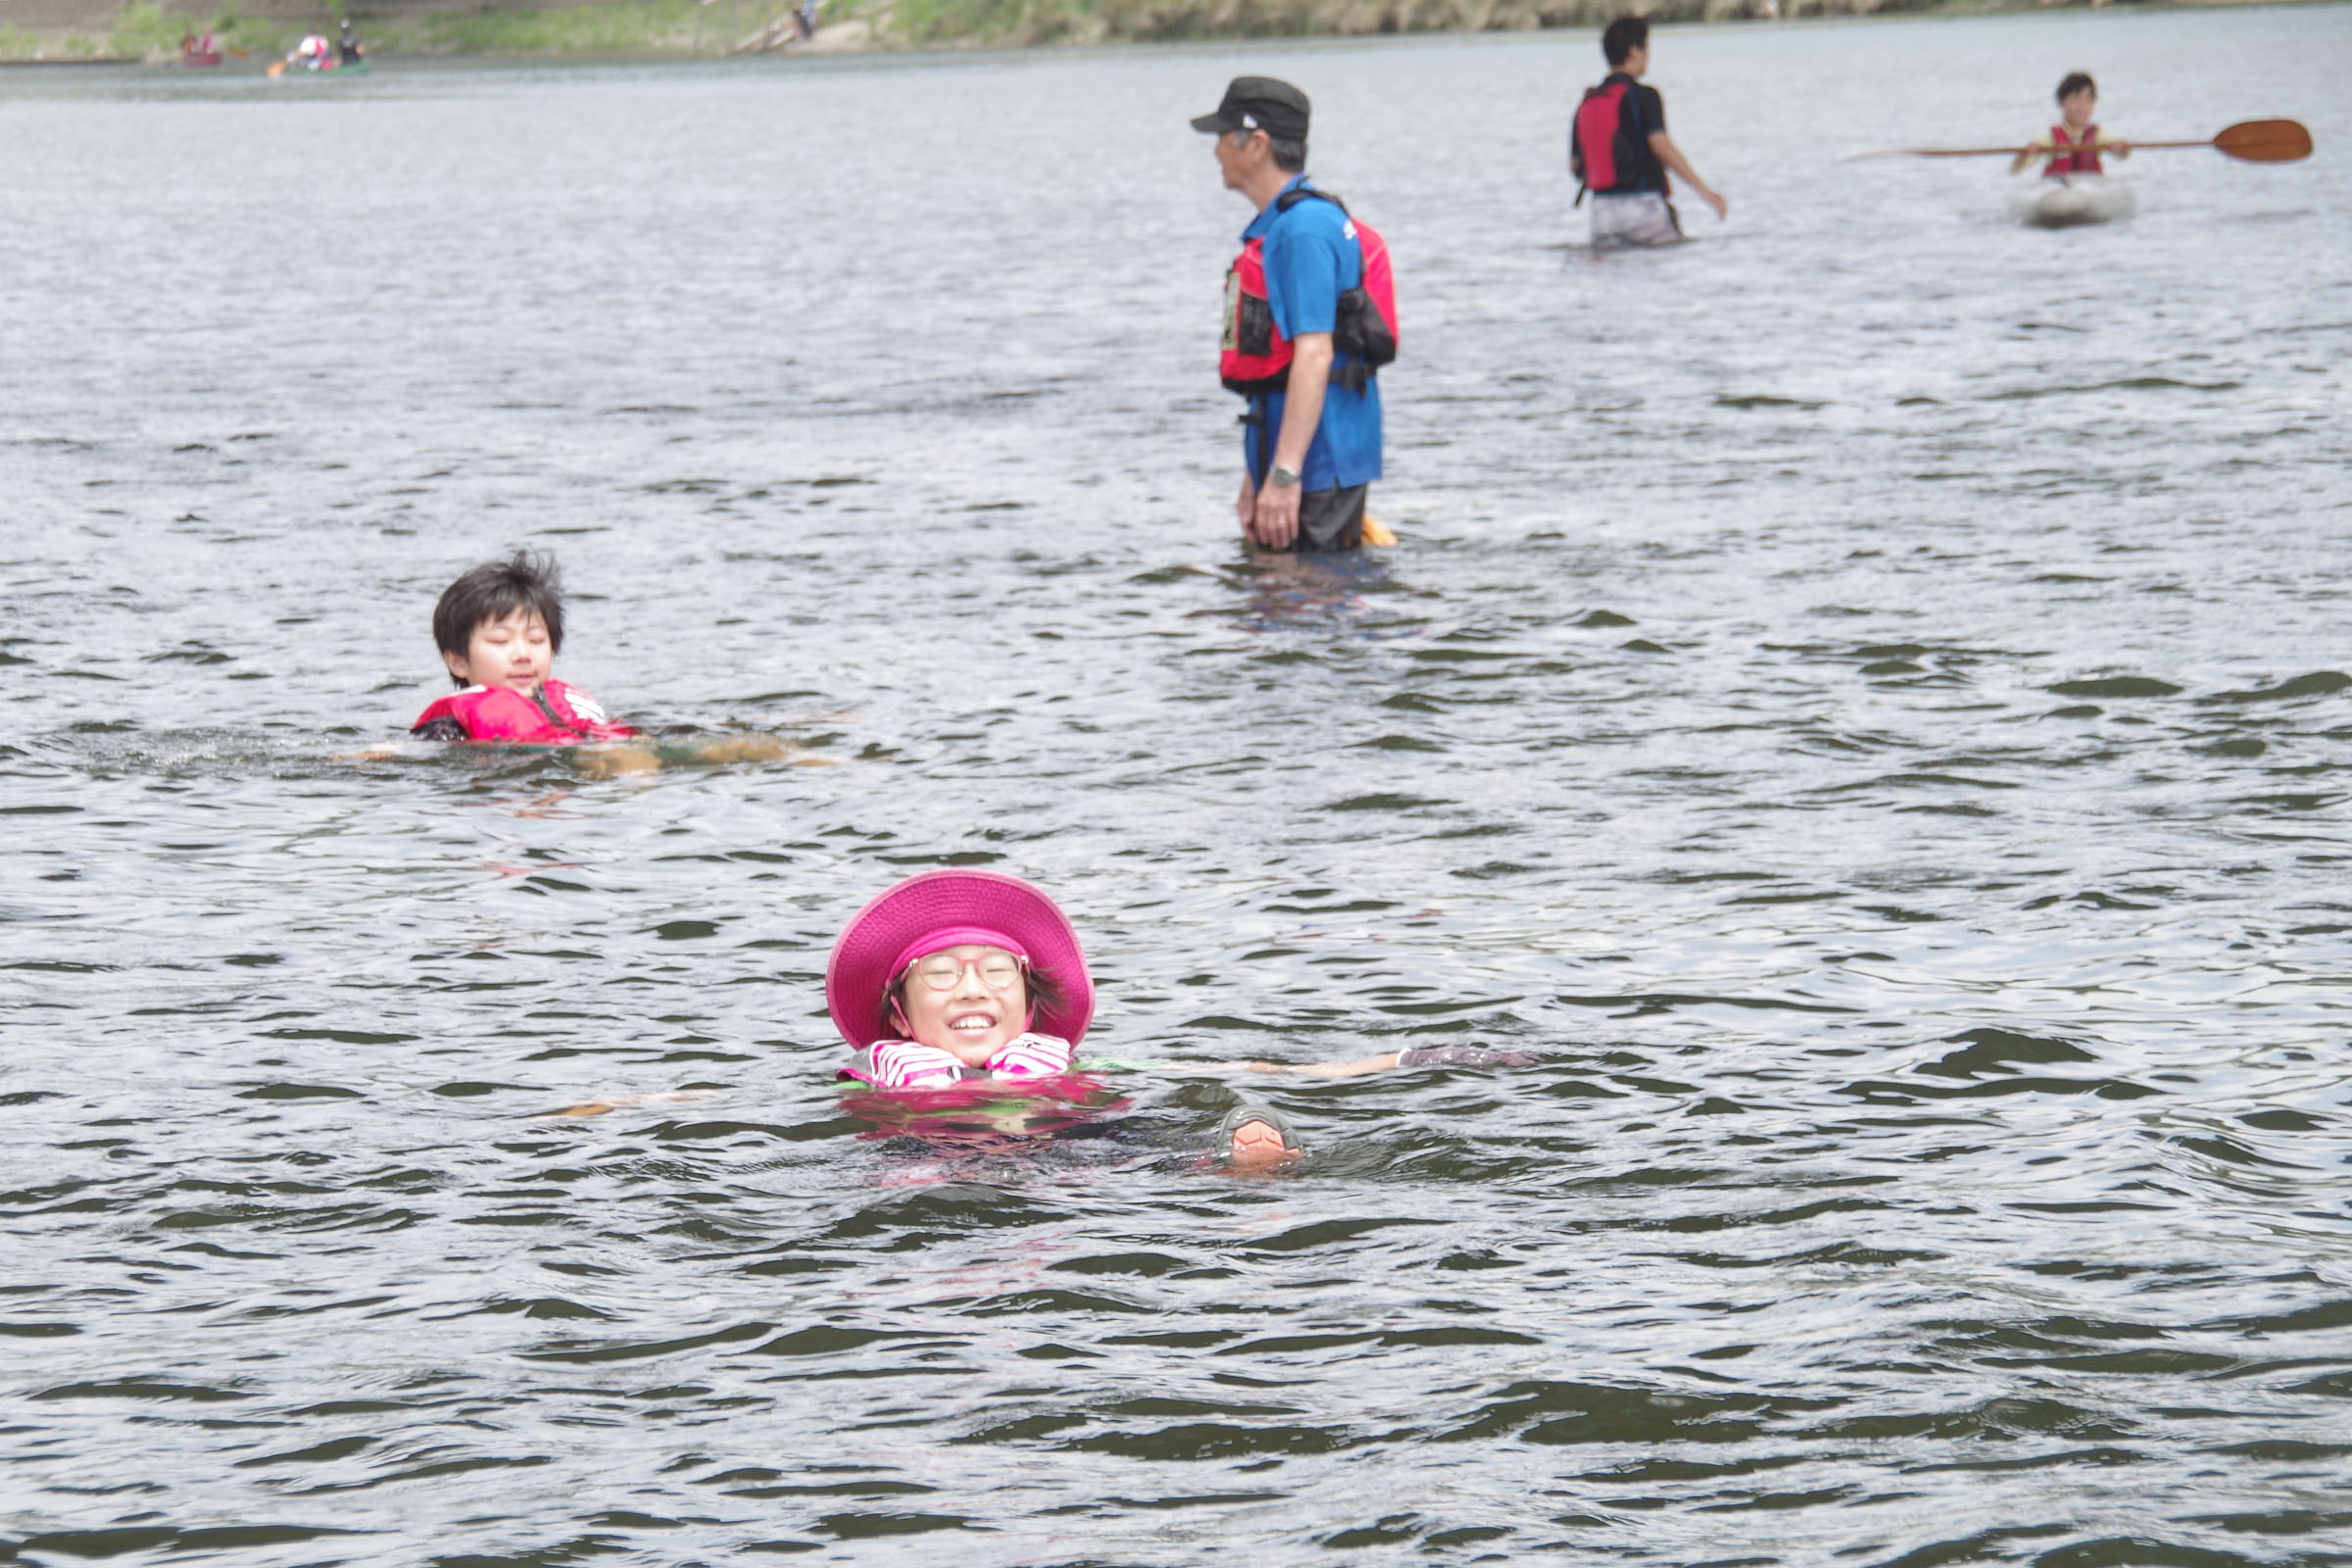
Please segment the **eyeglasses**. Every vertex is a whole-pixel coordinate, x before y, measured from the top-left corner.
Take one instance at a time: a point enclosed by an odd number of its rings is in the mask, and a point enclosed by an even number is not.
[[[918,959],[910,967],[910,973],[933,991],[945,992],[956,987],[967,968],[976,968],[983,983],[992,991],[1011,990],[1023,975],[1024,962],[1009,954],[997,953],[970,959],[959,959],[948,953],[937,953]]]

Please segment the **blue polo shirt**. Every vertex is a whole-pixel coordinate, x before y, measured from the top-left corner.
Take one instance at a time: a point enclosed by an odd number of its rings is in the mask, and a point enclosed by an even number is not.
[[[1307,333],[1333,331],[1340,292],[1361,283],[1362,254],[1350,221],[1335,203],[1306,199],[1282,213],[1270,202],[1242,232],[1243,242],[1261,237],[1267,295],[1276,326],[1287,340]],[[1382,472],[1382,416],[1378,377],[1368,380],[1361,394],[1341,386],[1334,375],[1302,471],[1302,489],[1309,492],[1357,486],[1379,478]],[[1286,399],[1279,392],[1256,400],[1267,422],[1263,451],[1270,454],[1279,438]],[[1264,480],[1257,428],[1245,426],[1245,460],[1254,481]],[[1303,172],[1286,183],[1284,190],[1310,184]],[[1353,355],[1336,354],[1333,369],[1352,362]]]

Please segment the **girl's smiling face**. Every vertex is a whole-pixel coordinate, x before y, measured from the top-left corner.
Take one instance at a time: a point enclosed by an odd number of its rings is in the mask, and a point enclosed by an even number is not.
[[[981,1066],[1003,1046],[1027,1030],[1029,1009],[1026,981],[1018,956],[1000,947],[968,943],[921,956],[903,974],[897,993],[907,1039],[948,1052],[968,1066]]]

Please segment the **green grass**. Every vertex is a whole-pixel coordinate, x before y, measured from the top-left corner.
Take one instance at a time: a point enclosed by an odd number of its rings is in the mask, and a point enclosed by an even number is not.
[[[619,0],[615,3],[548,10],[511,10],[430,14],[418,26],[384,35],[387,48],[413,47],[431,52],[599,55],[682,52],[695,46],[699,8],[690,0]],[[733,41],[724,37],[728,6],[722,2],[703,10],[702,48],[712,52]],[[738,13],[748,29],[765,9],[758,0]]]

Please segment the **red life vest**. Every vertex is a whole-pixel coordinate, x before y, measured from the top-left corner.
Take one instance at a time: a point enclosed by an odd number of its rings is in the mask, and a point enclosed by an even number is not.
[[[412,724],[412,733],[440,717],[452,717],[463,727],[469,741],[536,745],[562,745],[610,742],[636,736],[636,729],[610,721],[600,705],[589,695],[551,677],[542,684],[542,704],[509,688],[474,686],[435,701]]]
[[[1670,179],[1649,148],[1645,131],[1639,125],[1640,116],[1633,77],[1615,73],[1596,87],[1587,90],[1571,122],[1570,169],[1580,181],[1578,205],[1585,193],[1613,194],[1653,189],[1671,195]]]
[[[1357,242],[1362,265],[1359,285],[1340,292],[1332,336],[1335,349],[1350,358],[1334,369],[1331,380],[1359,394],[1379,368],[1395,361],[1397,350],[1397,317],[1392,262],[1385,241],[1371,226],[1353,219],[1336,195],[1296,185],[1275,198],[1277,215],[1309,198],[1333,203],[1347,219],[1347,230]],[[1261,236],[1249,238],[1227,273],[1219,368],[1223,386],[1238,394],[1253,397],[1285,390],[1295,350],[1275,322],[1266,288]]]
[[[2098,147],[2098,127],[2094,124],[2085,127],[2079,140],[2072,139],[2065,124],[2051,126],[2051,138],[2054,156],[2043,172],[2044,177],[2076,173],[2099,174],[2103,172]]]

